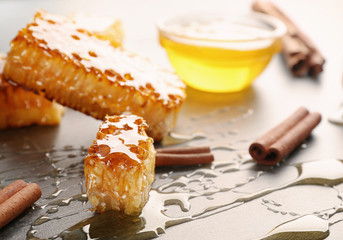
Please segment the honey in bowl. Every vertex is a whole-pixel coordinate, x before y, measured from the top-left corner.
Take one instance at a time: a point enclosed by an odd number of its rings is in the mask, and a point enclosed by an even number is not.
[[[253,81],[266,67],[274,54],[280,51],[282,47],[281,38],[287,28],[279,20],[263,14],[252,13],[243,17],[233,18],[223,14],[203,14],[171,17],[163,19],[158,23],[160,43],[165,49],[171,62],[177,73],[189,86],[199,90],[213,92],[235,92],[240,91],[250,86]]]

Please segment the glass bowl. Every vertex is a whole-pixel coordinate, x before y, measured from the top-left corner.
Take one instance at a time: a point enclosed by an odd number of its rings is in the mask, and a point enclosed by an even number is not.
[[[172,65],[179,76],[185,81],[187,85],[199,90],[211,92],[237,92],[249,87],[256,78],[266,67],[274,54],[279,52],[282,47],[281,37],[286,33],[286,27],[282,22],[275,18],[264,14],[253,12],[243,16],[235,17],[220,13],[207,14],[201,13],[167,17],[160,19],[157,24],[160,42],[166,51]]]

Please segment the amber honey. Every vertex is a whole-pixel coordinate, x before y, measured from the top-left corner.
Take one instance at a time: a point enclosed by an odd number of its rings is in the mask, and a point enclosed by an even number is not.
[[[257,16],[249,17],[248,22],[246,19],[233,23],[222,17],[218,16],[205,17],[201,15],[194,17],[185,17],[170,19],[163,22],[159,26],[160,33],[159,37],[161,45],[165,48],[171,63],[175,69],[177,73],[189,86],[200,90],[214,92],[235,92],[240,91],[250,86],[253,81],[266,67],[274,54],[280,51],[282,46],[280,36],[283,30],[274,34],[276,28],[271,25],[263,26],[264,16],[261,19]]]
[[[165,37],[161,36],[160,41],[165,48],[172,64],[179,76],[190,86],[199,90],[215,92],[233,92],[242,90],[251,85],[252,81],[263,71],[268,64],[274,54],[280,50],[281,46],[280,41],[276,42],[269,46],[261,49],[245,50],[239,50],[193,45],[185,44],[173,41]]]

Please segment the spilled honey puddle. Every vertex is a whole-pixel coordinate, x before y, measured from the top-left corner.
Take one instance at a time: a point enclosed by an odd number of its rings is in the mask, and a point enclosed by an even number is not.
[[[258,239],[260,240],[264,239],[265,240],[271,240],[276,239],[280,240],[293,239],[324,239],[329,236],[329,226],[328,221],[313,215],[306,215],[284,223],[277,226],[272,230],[265,236]]]
[[[329,235],[331,226],[342,221],[343,203],[342,191],[343,175],[343,161],[336,159],[324,159],[292,165],[285,163],[280,167],[271,167],[265,168],[258,166],[251,160],[246,151],[250,140],[240,138],[234,124],[252,115],[252,111],[248,109],[238,109],[237,117],[226,121],[217,121],[219,125],[198,129],[190,127],[188,132],[174,133],[166,140],[165,145],[184,143],[188,145],[210,145],[215,155],[216,161],[210,165],[182,168],[162,168],[156,170],[156,179],[152,187],[149,199],[140,216],[127,216],[114,211],[101,214],[92,211],[85,192],[83,169],[83,162],[88,150],[84,147],[65,146],[58,149],[47,149],[43,150],[31,145],[29,141],[24,143],[21,151],[14,154],[0,153],[0,166],[7,165],[15,160],[19,162],[0,172],[0,185],[4,186],[16,179],[20,178],[28,182],[32,181],[38,183],[42,189],[43,195],[35,205],[26,239],[149,239],[165,234],[167,228],[181,224],[211,217],[224,212],[229,212],[257,200],[262,211],[285,217],[288,219],[278,223],[254,239],[324,239]],[[334,200],[327,204],[305,208],[299,205],[308,205],[307,199],[298,198],[285,200],[282,193],[286,192],[288,197],[296,195],[301,191],[306,194],[306,190],[299,190],[300,187],[319,187],[333,195]],[[190,126],[206,125],[208,120],[214,118],[223,119],[230,108],[223,108],[206,115],[195,116],[185,125]],[[237,140],[226,141],[231,136]],[[300,203],[293,205],[289,202]],[[211,138],[207,137],[211,131]],[[220,131],[226,128],[226,132]]]
[[[164,233],[166,228],[179,224],[203,218],[238,207],[253,200],[261,198],[261,203],[266,206],[270,205],[276,208],[282,206],[275,201],[263,199],[269,194],[288,188],[301,185],[313,185],[331,187],[343,183],[343,160],[327,159],[302,163],[297,165],[284,165],[281,172],[277,172],[279,181],[270,182],[279,169],[257,170],[255,164],[248,158],[235,162],[216,162],[211,165],[189,170],[185,173],[180,174],[176,171],[157,174],[157,179],[151,191],[149,200],[140,216],[135,217],[122,215],[116,212],[108,212],[104,214],[93,213],[87,199],[82,182],[78,183],[79,194],[63,198],[59,197],[70,190],[61,186],[71,178],[79,178],[83,170],[82,162],[85,154],[80,150],[66,150],[47,153],[47,159],[54,168],[54,174],[56,190],[39,202],[36,207],[42,209],[44,213],[31,223],[31,228],[27,235],[28,239],[99,239],[103,238],[124,239],[149,239]],[[337,213],[343,211],[343,203],[331,208],[317,211],[302,216],[296,213],[287,213],[296,217],[294,219],[279,225],[258,239],[286,239],[292,237],[318,239],[322,239],[328,235],[330,219]],[[68,221],[72,224],[65,229],[57,229],[48,236],[44,235],[49,223],[55,226]],[[85,215],[84,221],[73,223],[72,218],[81,213]],[[74,210],[70,205],[80,204]],[[60,212],[65,206],[69,211]],[[337,198],[341,200],[341,195],[337,194]]]

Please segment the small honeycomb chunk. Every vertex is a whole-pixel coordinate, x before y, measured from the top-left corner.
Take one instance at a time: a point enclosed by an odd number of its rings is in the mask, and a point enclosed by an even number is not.
[[[88,154],[85,160],[85,167],[84,171],[85,175],[88,199],[98,212],[104,212],[110,210],[115,210],[122,211],[129,215],[135,215],[140,213],[148,199],[151,186],[154,179],[155,159],[155,152],[152,138],[147,136],[145,130],[148,127],[143,119],[134,115],[121,115],[119,116],[106,116],[105,120],[100,127],[95,140],[88,150]]]

